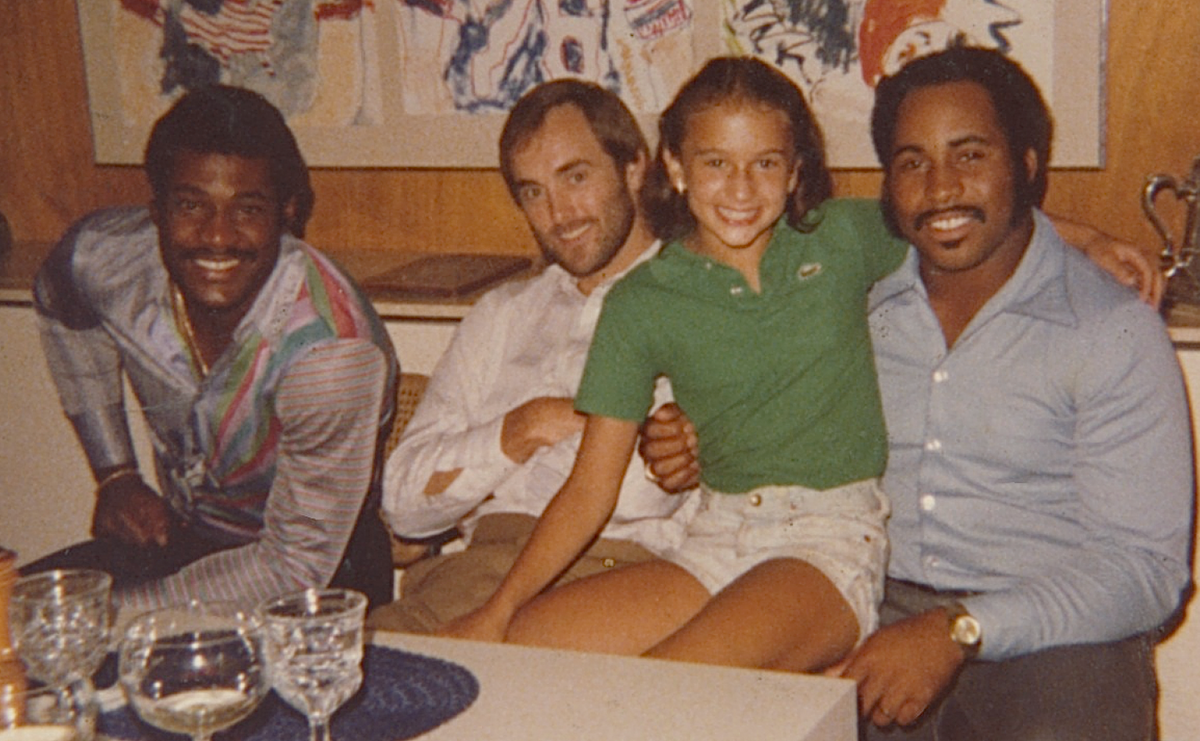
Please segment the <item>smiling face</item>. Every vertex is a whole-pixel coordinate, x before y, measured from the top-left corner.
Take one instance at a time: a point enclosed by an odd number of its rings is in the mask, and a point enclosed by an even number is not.
[[[901,232],[919,251],[923,276],[990,271],[1006,280],[1023,255],[1032,231],[1032,212],[1015,208],[1016,178],[1028,179],[1036,169],[1036,156],[1031,149],[1024,158],[1025,172],[1015,172],[1006,137],[999,125],[990,96],[984,88],[974,82],[954,82],[918,88],[909,93],[899,108],[890,157],[886,163],[885,202]]]
[[[515,196],[545,256],[578,278],[590,277],[611,264],[623,248],[636,249],[628,241],[637,216],[634,195],[640,189],[645,169],[644,157],[620,169],[596,137],[582,111],[574,105],[566,104],[550,110],[539,128],[511,157]],[[636,245],[638,253],[643,245]]]
[[[184,297],[192,321],[199,326],[207,321],[226,326],[236,323],[245,314],[272,271],[278,256],[283,225],[290,207],[280,205],[271,182],[268,160],[228,155],[182,151],[176,154],[165,196],[153,206],[154,219],[159,231],[160,253],[167,272]]]
[[[689,209],[695,217],[698,226],[686,240],[690,249],[726,263],[737,265],[753,260],[755,266],[769,242],[773,226],[785,210],[798,179],[799,165],[795,159],[792,131],[787,116],[776,108],[738,102],[716,104],[698,111],[688,118],[679,154],[664,151],[664,159],[672,185],[685,193]]]

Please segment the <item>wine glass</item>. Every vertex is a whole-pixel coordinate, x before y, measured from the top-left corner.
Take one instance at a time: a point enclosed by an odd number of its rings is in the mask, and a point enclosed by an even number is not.
[[[265,653],[272,686],[286,702],[308,716],[311,741],[330,741],[329,720],[333,713],[358,690],[362,683],[363,625],[367,603],[365,595],[349,589],[311,589],[284,595],[264,603],[258,608],[264,624]]]
[[[91,689],[91,677],[98,669],[106,654],[110,620],[111,577],[103,571],[79,569],[50,571],[19,578],[13,586],[9,604],[9,622],[13,646],[24,663],[30,676],[48,685],[82,684],[85,692]]]
[[[39,685],[35,687],[11,686],[0,689],[0,741],[88,741],[95,736],[97,712],[96,705],[70,685],[54,686]]]
[[[141,719],[168,732],[188,734],[196,741],[207,741],[213,733],[236,724],[255,709],[269,689],[262,658],[262,634],[259,619],[230,602],[203,603],[192,601],[185,605],[157,610],[135,618],[126,630],[119,649],[118,674],[129,701]]]

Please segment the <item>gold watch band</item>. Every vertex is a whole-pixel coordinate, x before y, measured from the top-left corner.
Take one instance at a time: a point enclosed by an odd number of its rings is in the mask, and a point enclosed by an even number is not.
[[[962,605],[957,602],[946,607],[950,637],[961,648],[966,659],[972,659],[978,654],[982,640],[982,629],[978,620]]]

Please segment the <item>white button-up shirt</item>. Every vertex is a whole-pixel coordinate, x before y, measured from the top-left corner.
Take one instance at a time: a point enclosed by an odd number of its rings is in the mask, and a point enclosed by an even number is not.
[[[572,471],[581,438],[580,434],[539,450],[523,464],[515,463],[501,451],[500,438],[505,414],[535,397],[575,397],[605,293],[619,275],[584,296],[570,273],[552,265],[537,276],[499,286],[482,297],[457,329],[454,339],[436,367],[422,399],[399,444],[386,464],[384,510],[394,531],[412,538],[431,535],[458,524],[468,538],[478,517],[491,513],[520,513],[538,517]],[[667,495],[644,477],[644,461],[635,453],[622,485],[617,508],[601,537],[632,540],[657,553],[680,542],[684,512],[678,512],[691,495]],[[433,472],[463,470],[447,489],[433,496],[423,493]],[[670,399],[669,390],[664,380],[656,394],[656,404]],[[657,251],[657,244],[643,255],[639,263]]]

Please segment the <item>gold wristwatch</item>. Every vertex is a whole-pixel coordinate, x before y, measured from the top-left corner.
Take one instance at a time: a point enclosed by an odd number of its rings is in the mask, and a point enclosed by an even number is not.
[[[978,620],[970,614],[964,606],[958,603],[945,606],[948,618],[950,637],[961,648],[966,659],[972,659],[978,654],[982,639],[982,629]]]

